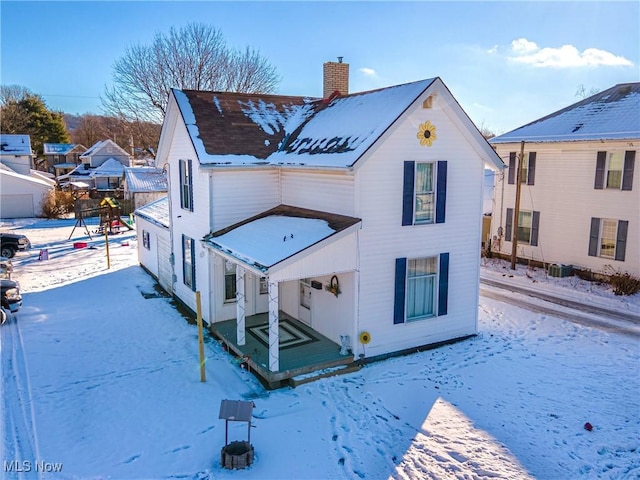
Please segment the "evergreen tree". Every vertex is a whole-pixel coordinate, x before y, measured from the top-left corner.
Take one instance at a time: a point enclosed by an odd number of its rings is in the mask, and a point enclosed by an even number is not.
[[[24,90],[19,97],[2,97],[4,101],[0,107],[0,132],[7,134],[25,134],[30,136],[32,149],[37,156],[43,156],[43,143],[69,143],[70,139],[64,122],[63,113],[50,111],[41,96]],[[4,89],[9,87],[1,87]]]

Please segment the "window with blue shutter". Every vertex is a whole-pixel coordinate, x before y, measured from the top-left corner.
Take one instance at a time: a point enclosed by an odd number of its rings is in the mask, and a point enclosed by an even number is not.
[[[447,176],[447,161],[426,162],[404,161],[403,186],[402,219],[402,226],[422,224],[444,223],[446,210]]]
[[[592,217],[591,221],[589,242],[588,255],[598,257],[620,261],[624,261],[626,254],[626,244],[628,232],[628,226],[629,222],[626,220],[621,220]]]
[[[449,268],[449,253],[441,253],[440,256],[439,281],[438,297],[438,308],[437,315],[440,316],[446,315],[448,310],[448,290]]]
[[[413,223],[414,186],[415,168],[415,162],[411,161],[405,161],[404,164],[403,191],[403,201],[402,224],[403,226],[412,225]]]
[[[515,184],[516,168],[517,170],[516,161],[516,152],[510,152],[509,155],[509,164],[507,174],[508,172],[508,184]]]
[[[513,209],[511,208],[507,208],[506,211],[505,235],[505,241],[511,241],[512,239],[513,217]]]
[[[394,324],[404,323],[405,319],[405,302],[406,280],[406,274],[407,258],[397,258],[395,262],[395,280],[394,303]]]
[[[179,162],[180,188],[180,193],[181,207],[186,210],[193,211],[193,193],[192,170],[192,160],[180,160]]]
[[[633,179],[635,158],[636,152],[634,151],[626,151],[625,154],[622,185],[622,190],[628,191],[632,190]]]
[[[436,223],[444,223],[445,221],[447,178],[447,161],[437,161],[437,173],[436,196]]]
[[[185,235],[182,235],[183,281],[184,284],[192,290],[196,291],[195,263],[195,241]]]

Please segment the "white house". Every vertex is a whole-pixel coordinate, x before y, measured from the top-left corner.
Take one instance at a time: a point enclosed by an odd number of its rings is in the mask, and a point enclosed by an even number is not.
[[[202,315],[216,334],[271,386],[322,365],[321,344],[346,361],[374,358],[467,337],[477,332],[480,241],[484,167],[503,168],[501,161],[438,77],[374,91],[348,95],[342,86],[328,98],[316,101],[295,97],[172,90],[156,157],[158,167],[168,168],[174,295],[195,312],[197,290],[201,293]]]
[[[542,263],[571,265],[578,270],[596,273],[626,272],[640,277],[640,169],[634,167],[640,143],[640,83],[620,84],[491,140],[499,155],[510,164],[507,172],[497,176],[492,224],[492,251],[510,256],[513,244],[517,161],[523,141],[524,150],[517,234],[517,257]]]
[[[112,158],[116,160],[126,167],[131,166],[131,156],[127,152],[111,139],[105,139],[107,140],[98,141],[83,153],[79,157],[81,161],[89,166],[89,168],[95,168],[101,166],[106,161]]]
[[[0,218],[28,218],[40,215],[42,210],[41,206],[44,196],[54,189],[53,185],[44,179],[39,179],[32,176],[19,174],[7,168],[0,168]]]
[[[29,135],[5,134],[0,134],[0,163],[8,167],[15,172],[24,175],[30,175],[30,171],[34,168],[33,153],[31,147]]]
[[[140,263],[159,283],[164,290],[171,293],[173,272],[170,261],[171,254],[169,225],[170,220],[168,200],[167,195],[139,208],[134,212],[136,220],[135,222],[138,241],[138,255]]]

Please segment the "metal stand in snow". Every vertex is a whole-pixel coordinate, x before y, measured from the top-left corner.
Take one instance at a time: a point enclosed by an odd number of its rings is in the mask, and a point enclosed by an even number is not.
[[[252,412],[255,405],[251,402],[228,400],[222,400],[220,407],[219,418],[225,420],[225,445],[221,450],[221,463],[224,468],[233,469],[242,469],[251,465],[254,458],[254,448],[250,442],[250,435]],[[228,421],[244,421],[248,423],[248,437],[247,441],[238,441],[228,442]]]

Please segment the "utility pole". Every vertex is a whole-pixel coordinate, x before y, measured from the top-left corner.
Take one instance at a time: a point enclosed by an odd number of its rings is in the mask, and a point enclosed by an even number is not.
[[[512,270],[516,270],[517,244],[518,225],[520,205],[521,184],[522,166],[524,155],[524,148],[525,142],[521,140],[521,148],[517,158],[516,187],[516,196],[515,201],[514,216],[512,224],[512,242],[511,265]]]

